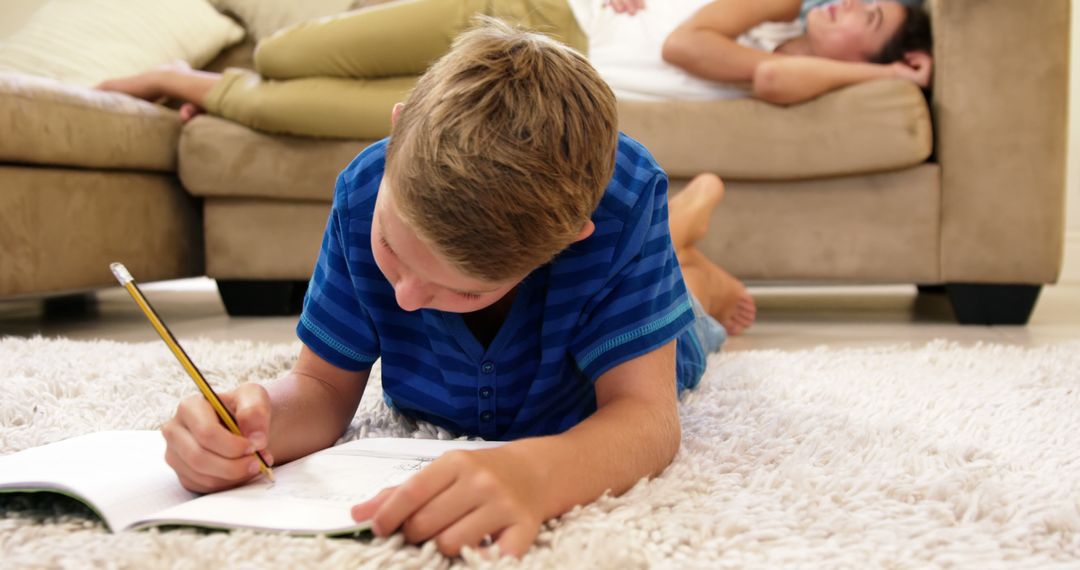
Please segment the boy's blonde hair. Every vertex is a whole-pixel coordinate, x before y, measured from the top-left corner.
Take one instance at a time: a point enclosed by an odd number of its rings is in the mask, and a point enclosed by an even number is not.
[[[421,238],[466,275],[494,283],[520,277],[549,261],[575,239],[599,203],[613,170],[618,136],[614,94],[582,55],[540,34],[516,30],[494,19],[482,18],[479,26],[458,37],[451,51],[423,74],[396,122],[387,151],[386,174],[401,216]]]

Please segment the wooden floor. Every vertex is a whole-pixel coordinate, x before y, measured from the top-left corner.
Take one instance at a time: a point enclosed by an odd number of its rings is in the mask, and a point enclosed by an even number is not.
[[[819,287],[751,287],[759,306],[759,320],[746,334],[729,340],[726,350],[782,349],[787,350],[826,345],[834,347],[911,343],[917,345],[941,338],[966,344],[990,342],[1032,346],[1080,338],[1080,284],[1045,287],[1028,326],[962,326],[954,324],[949,304],[943,295],[917,295],[914,287],[901,286]],[[126,341],[153,341],[156,335],[125,291],[118,287],[97,292],[96,303],[69,311],[62,307],[44,307],[40,301],[31,299],[0,302],[0,336],[39,336]],[[212,281],[204,278],[147,284],[142,288],[171,329],[179,338],[244,339],[270,342],[295,342],[296,317],[232,318],[225,313]]]

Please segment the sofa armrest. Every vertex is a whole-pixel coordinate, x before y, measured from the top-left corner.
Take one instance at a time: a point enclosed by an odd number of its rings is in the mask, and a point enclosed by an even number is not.
[[[16,163],[80,168],[172,172],[176,170],[178,141],[182,125],[175,111],[122,94],[99,91],[46,78],[0,71],[0,163]]]
[[[1002,283],[1053,283],[1059,276],[1063,248],[1068,89],[1068,68],[1070,5],[1068,0],[937,0],[931,3],[935,48],[933,113],[937,132],[937,151],[942,170],[942,199],[941,274],[944,282]]]

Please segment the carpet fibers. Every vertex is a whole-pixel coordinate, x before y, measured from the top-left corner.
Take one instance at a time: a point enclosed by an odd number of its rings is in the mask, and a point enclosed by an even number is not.
[[[701,386],[682,400],[683,445],[674,462],[659,478],[641,482],[622,497],[606,497],[545,524],[531,552],[521,561],[487,561],[472,553],[455,560],[443,558],[432,545],[408,546],[397,536],[386,539],[291,538],[250,532],[206,533],[188,529],[113,533],[71,502],[48,498],[0,501],[0,566],[7,568],[69,567],[148,568],[429,568],[502,566],[528,568],[1080,568],[1080,342],[1032,349],[993,345],[965,347],[937,341],[925,346],[838,350],[824,348],[795,352],[763,351],[714,355]],[[154,429],[171,415],[178,400],[196,389],[163,345],[33,339],[0,339],[0,455],[100,429]],[[219,390],[241,382],[270,380],[290,368],[299,346],[193,341],[185,347]],[[376,374],[347,438],[390,435],[449,438],[450,434],[394,416],[382,403]]]

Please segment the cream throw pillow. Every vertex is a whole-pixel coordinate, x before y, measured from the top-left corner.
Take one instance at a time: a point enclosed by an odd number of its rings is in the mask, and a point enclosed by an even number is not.
[[[280,30],[302,22],[339,14],[348,11],[399,0],[208,0],[221,11],[232,15],[242,22],[250,35],[256,42],[272,35]]]
[[[204,66],[223,49],[243,38],[244,30],[203,0],[52,0],[35,12],[25,25],[5,40],[0,40],[0,69],[47,77],[70,83],[93,86],[106,79],[138,73],[175,60],[185,60],[194,67]]]
[[[242,22],[256,42],[261,40],[284,28],[306,21],[341,13],[366,3],[366,0],[209,0],[219,10],[232,14]]]

